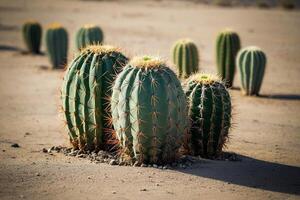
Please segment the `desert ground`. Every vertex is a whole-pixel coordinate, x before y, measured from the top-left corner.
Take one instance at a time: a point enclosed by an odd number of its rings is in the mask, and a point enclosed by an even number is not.
[[[144,199],[187,199],[191,200],[210,199],[300,199],[300,56],[300,12],[277,9],[261,9],[250,7],[225,8],[182,1],[122,1],[28,0],[0,0],[0,184],[0,199]],[[258,45],[267,53],[268,63],[260,97],[244,97],[239,90],[240,83],[238,72],[234,83],[235,89],[230,90],[234,107],[233,127],[230,133],[230,140],[225,151],[235,152],[242,161],[205,160],[186,169],[177,168],[164,170],[152,168],[121,166],[112,166],[104,163],[96,164],[84,159],[69,157],[57,153],[51,154],[43,153],[42,149],[60,145],[69,146],[68,138],[62,117],[59,113],[59,92],[62,81],[63,70],[50,70],[50,65],[46,55],[26,55],[21,53],[24,47],[21,35],[21,25],[28,19],[37,19],[45,27],[52,22],[59,22],[67,28],[70,37],[69,62],[76,52],[74,46],[74,37],[77,30],[84,24],[97,24],[103,28],[105,35],[105,43],[121,46],[129,57],[144,54],[158,55],[168,60],[170,56],[170,48],[175,40],[188,37],[194,40],[199,49],[201,71],[215,73],[214,48],[215,37],[220,30],[229,27],[237,31],[240,35],[243,47],[250,45]],[[16,142],[21,146],[17,149],[10,146]]]

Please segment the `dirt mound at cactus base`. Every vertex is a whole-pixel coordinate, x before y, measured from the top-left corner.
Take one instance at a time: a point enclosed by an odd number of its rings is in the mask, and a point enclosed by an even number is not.
[[[187,199],[191,200],[206,199],[299,199],[300,191],[300,140],[299,135],[300,125],[300,82],[299,75],[300,12],[280,9],[263,9],[236,7],[215,7],[187,1],[122,1],[30,0],[0,0],[0,7],[0,126],[0,200],[17,199],[44,200],[61,199],[141,199],[145,200],[156,199]],[[233,120],[234,126],[230,133],[226,151],[219,160],[200,159],[196,163],[195,158],[183,157],[185,165],[165,169],[161,166],[142,167],[118,166],[114,157],[104,152],[88,155],[68,150],[69,156],[56,152],[59,145],[68,146],[69,142],[66,129],[63,122],[63,117],[59,114],[60,96],[59,90],[62,84],[63,70],[51,70],[48,58],[42,54],[36,56],[20,53],[24,46],[21,35],[22,23],[30,19],[37,19],[44,28],[49,23],[57,21],[68,29],[70,41],[69,58],[74,57],[70,54],[75,51],[75,32],[85,24],[99,25],[103,31],[105,42],[123,48],[130,56],[144,54],[155,55],[159,54],[164,58],[170,58],[170,50],[174,42],[181,38],[191,38],[198,48],[200,59],[200,72],[216,72],[214,57],[214,42],[219,31],[227,27],[236,30],[241,38],[242,46],[256,45],[262,48],[269,58],[261,91],[262,97],[243,97],[239,89],[229,90],[233,100]],[[236,88],[241,87],[238,72],[233,84]],[[42,53],[46,51],[42,40]],[[49,153],[48,148],[55,146]]]

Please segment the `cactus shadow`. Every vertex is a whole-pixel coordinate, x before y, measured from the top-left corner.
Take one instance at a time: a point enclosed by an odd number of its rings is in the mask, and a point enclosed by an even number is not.
[[[21,51],[21,49],[17,47],[8,45],[0,45],[0,51]]]
[[[177,170],[181,172],[201,177],[203,177],[223,181],[229,184],[234,184],[254,188],[270,191],[291,194],[300,195],[300,167],[291,166],[278,163],[270,162],[256,159],[241,155],[237,156],[242,160],[237,162],[225,161],[211,160],[207,160],[203,163],[199,163],[195,164],[190,168],[182,170]]]
[[[257,97],[264,98],[274,99],[283,100],[300,100],[300,94],[277,94],[273,95],[260,95]]]

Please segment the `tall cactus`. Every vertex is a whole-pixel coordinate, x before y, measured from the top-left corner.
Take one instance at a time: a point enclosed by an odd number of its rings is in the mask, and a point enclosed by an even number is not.
[[[229,129],[231,125],[231,98],[224,84],[218,78],[208,74],[196,74],[190,78],[186,90],[186,95],[188,99],[188,105],[189,109],[188,113],[192,123],[190,131],[191,137],[191,142],[192,154],[196,155],[200,155],[207,158],[212,158],[218,156],[227,140]]]
[[[113,90],[112,99],[111,103],[113,124],[122,148],[122,155],[130,160],[142,163],[154,163],[158,164],[172,162],[176,157],[183,140],[184,135],[188,125],[186,109],[186,99],[180,83],[175,74],[162,60],[154,57],[145,56],[143,57],[137,57],[132,60],[117,77]]]
[[[239,37],[237,33],[232,31],[232,30],[227,29],[219,33],[217,37],[216,46],[216,56],[217,70],[219,75],[225,82],[227,87],[232,87],[234,79],[235,71],[236,66],[235,65],[236,56],[240,48],[240,41]]]
[[[110,46],[91,45],[85,48],[72,62],[69,66],[65,74],[61,92],[61,98],[67,126],[68,127],[70,140],[74,147],[84,150],[98,150],[100,149],[109,150],[113,142],[112,126],[110,120],[111,116],[110,105],[109,101],[111,96],[112,83],[117,75],[123,68],[127,62],[127,58],[117,48]]]
[[[40,53],[41,40],[42,34],[42,29],[41,25],[38,22],[32,21],[25,23],[22,28],[23,39],[26,46],[29,52],[37,54]]]
[[[199,59],[198,51],[196,46],[191,40],[187,39],[181,39],[183,40],[178,40],[173,46],[171,51],[173,62],[176,66],[178,70],[178,74],[179,78],[186,78],[190,76],[192,74],[197,72],[198,71]]]
[[[46,46],[48,55],[53,68],[64,68],[67,62],[68,44],[68,35],[66,29],[64,28],[59,24],[51,24],[46,32]]]
[[[76,35],[76,45],[79,50],[87,46],[87,45],[98,44],[102,43],[103,39],[103,33],[100,27],[93,25],[85,25],[85,26],[79,29]]]
[[[254,46],[250,46],[243,49],[239,52],[237,59],[237,64],[240,70],[241,83],[242,85],[242,90],[245,95],[259,95],[259,93],[263,79],[265,70],[266,63],[267,61],[265,53],[259,48]]]

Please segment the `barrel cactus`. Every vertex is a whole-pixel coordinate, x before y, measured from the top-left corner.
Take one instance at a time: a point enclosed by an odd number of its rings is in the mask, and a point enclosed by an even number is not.
[[[240,72],[241,82],[242,86],[242,90],[245,95],[259,95],[259,93],[263,79],[265,70],[266,63],[267,61],[265,53],[259,48],[254,46],[250,46],[252,47],[247,47],[241,50],[238,55],[237,60],[237,64],[239,68]]]
[[[220,80],[219,78],[208,74],[196,74],[189,79],[185,92],[188,99],[188,105],[189,109],[188,112],[191,122],[190,134],[191,136],[190,140],[191,144],[191,153],[194,155],[200,155],[206,158],[213,158],[219,155],[226,141],[227,141],[229,129],[231,125],[231,98],[224,84]]]
[[[59,24],[54,24],[50,25],[46,32],[46,46],[48,55],[53,68],[64,68],[64,64],[65,66],[67,62],[68,44],[68,34],[65,28],[64,28]]]
[[[87,45],[98,44],[102,43],[103,39],[103,33],[100,27],[93,25],[87,25],[79,29],[76,35],[76,45],[78,49],[81,49],[87,46]]]
[[[98,149],[109,150],[116,143],[114,139],[112,129],[110,105],[109,101],[112,93],[112,83],[117,75],[123,68],[127,62],[127,59],[119,49],[108,45],[91,45],[82,50],[80,54],[75,58],[69,66],[65,74],[61,92],[61,96],[64,113],[71,143],[75,149],[88,150],[100,150]]]
[[[42,34],[42,29],[41,25],[37,22],[33,21],[29,21],[31,22],[27,22],[24,24],[22,29],[23,39],[28,51],[36,54],[40,53],[41,40]]]
[[[192,74],[197,72],[198,71],[199,57],[197,48],[195,44],[191,40],[187,39],[183,39],[178,41],[173,45],[173,47],[171,51],[173,62],[176,66],[178,70],[178,74],[179,78],[186,78],[190,76]]]
[[[111,105],[112,111],[112,121],[122,150],[121,154],[123,159],[141,163],[159,164],[172,162],[177,156],[186,132],[188,124],[186,105],[186,99],[180,83],[175,74],[163,61],[158,58],[147,56],[135,57],[124,69],[118,76],[115,82],[113,89]]]
[[[219,75],[224,80],[227,87],[232,87],[234,79],[235,71],[236,66],[235,65],[236,56],[240,48],[240,41],[239,37],[237,33],[231,30],[226,30],[221,32],[220,32],[218,36],[217,35],[216,48],[216,55],[217,71]]]

